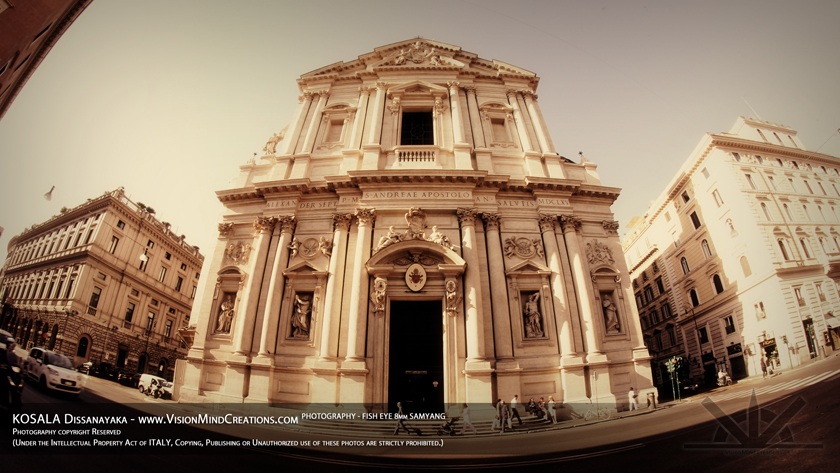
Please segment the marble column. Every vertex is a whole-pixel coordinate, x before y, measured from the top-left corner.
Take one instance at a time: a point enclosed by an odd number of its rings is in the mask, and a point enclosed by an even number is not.
[[[506,287],[505,267],[502,250],[501,239],[499,230],[500,218],[499,214],[483,213],[481,217],[485,224],[490,282],[494,332],[495,336],[495,353],[498,361],[508,360],[513,357],[511,320]]]
[[[362,136],[370,94],[373,88],[369,87],[360,87],[360,93],[359,100],[350,139],[348,144],[348,148],[355,149],[360,149]]]
[[[539,223],[542,234],[544,247],[548,265],[551,272],[549,279],[552,295],[561,356],[565,358],[573,357],[575,352],[573,342],[573,331],[568,302],[565,291],[565,282],[563,276],[561,258],[554,232],[557,216],[544,214],[539,216]]]
[[[311,153],[314,145],[314,141],[322,121],[322,113],[325,107],[329,97],[329,93],[326,91],[318,91],[319,99],[312,114],[302,147],[302,153]]]
[[[294,123],[294,125],[286,136],[284,143],[284,147],[282,155],[294,154],[298,139],[310,107],[312,102],[313,92],[304,92],[301,98],[301,103],[298,115]]]
[[[254,327],[256,319],[256,309],[259,302],[261,282],[263,278],[271,235],[276,221],[276,217],[260,217],[253,223],[256,231],[255,251],[248,267],[248,281],[245,292],[241,298],[241,302],[237,308],[235,332],[237,338],[234,347],[234,355],[250,356],[253,345]]]
[[[465,86],[464,89],[466,93],[469,111],[469,115],[472,129],[472,134],[474,142],[476,148],[486,148],[486,142],[480,114],[478,106],[476,94],[476,88],[473,86]]]
[[[333,362],[337,359],[339,324],[345,273],[344,269],[347,253],[347,243],[350,225],[352,218],[352,214],[337,214],[333,216],[334,228],[332,254],[330,258],[325,299],[326,303],[324,312],[319,354],[320,361]]]
[[[600,331],[602,325],[595,322],[594,317],[592,288],[591,283],[591,276],[584,261],[585,255],[581,252],[577,234],[581,225],[580,219],[572,216],[560,216],[563,227],[564,235],[571,266],[573,280],[577,291],[579,308],[582,320],[584,336],[588,358],[593,356],[598,357],[602,356]]]
[[[364,332],[363,325],[366,321],[368,301],[368,282],[369,278],[365,264],[370,255],[373,223],[375,219],[375,209],[361,208],[356,211],[356,216],[358,232],[353,257],[350,301],[349,306],[349,321],[347,339],[347,352],[346,361],[353,362],[364,362]]]
[[[458,81],[451,81],[447,83],[449,88],[450,102],[450,106],[452,118],[453,135],[455,144],[465,143],[463,119],[460,109],[460,85]]]
[[[475,218],[478,212],[474,209],[458,208],[457,213],[461,228],[463,257],[466,263],[466,272],[464,278],[464,296],[466,304],[467,361],[485,361],[485,352],[483,315],[484,313],[481,292],[481,282],[478,270],[479,266],[475,226]]]
[[[289,262],[289,246],[294,232],[295,222],[295,216],[285,216],[277,218],[281,228],[280,238],[277,245],[268,292],[268,300],[263,318],[262,330],[258,357],[265,358],[272,356],[275,352],[278,328],[280,308],[283,296],[285,281],[283,273]]]
[[[518,99],[518,93],[514,90],[507,90],[507,96],[510,104],[513,108],[515,122],[523,151],[527,153],[534,151],[529,135],[520,105]]]
[[[525,104],[534,127],[541,150],[543,154],[554,154],[555,152],[553,144],[545,126],[544,120],[536,102],[537,95],[529,91],[523,93]]]

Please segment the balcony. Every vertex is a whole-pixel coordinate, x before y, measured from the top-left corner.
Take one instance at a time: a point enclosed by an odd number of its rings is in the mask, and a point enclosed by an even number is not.
[[[438,148],[435,146],[423,145],[425,146],[402,146],[395,148],[396,165],[399,167],[414,168],[436,168],[440,167],[438,163]]]

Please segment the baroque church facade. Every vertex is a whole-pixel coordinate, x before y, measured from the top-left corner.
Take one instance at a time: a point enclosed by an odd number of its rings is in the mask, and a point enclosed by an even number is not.
[[[490,403],[497,398],[552,397],[566,403],[596,401],[623,409],[630,386],[643,395],[653,391],[651,373],[611,207],[620,189],[602,186],[594,163],[567,160],[556,152],[535,95],[539,78],[532,72],[495,60],[485,60],[454,45],[419,38],[380,47],[349,62],[339,62],[303,75],[297,82],[302,94],[294,121],[267,141],[263,156],[243,165],[233,188],[216,192],[225,208],[205,290],[199,296],[194,310],[195,332],[180,386],[181,401],[361,406],[372,411],[392,410],[398,400],[410,411],[439,412],[452,403]]]

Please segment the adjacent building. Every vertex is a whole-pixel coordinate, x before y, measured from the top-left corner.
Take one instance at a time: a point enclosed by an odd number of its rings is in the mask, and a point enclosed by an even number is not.
[[[602,185],[593,162],[568,160],[557,153],[536,99],[537,75],[501,61],[483,59],[456,46],[422,38],[382,46],[349,62],[339,62],[303,75],[299,80],[300,104],[292,123],[267,141],[263,156],[243,165],[234,187],[216,193],[225,208],[209,269],[212,282],[198,297],[192,317],[194,340],[180,386],[181,400],[338,405],[376,410],[392,409],[401,400],[408,411],[440,411],[450,404],[468,402],[487,406],[498,397],[549,397],[572,404],[595,401],[624,410],[629,389],[653,394],[649,364],[611,206],[620,190]]]
[[[653,368],[659,387],[669,383],[664,361],[675,355],[687,360],[682,375],[712,385],[721,366],[735,378],[762,375],[761,358],[772,369],[785,369],[832,352],[837,345],[836,329],[840,324],[840,297],[832,270],[840,249],[840,159],[806,150],[794,129],[784,125],[740,117],[729,132],[706,135],[644,216],[633,220],[622,241],[646,342],[653,356]]]
[[[22,88],[58,40],[91,2],[91,0],[30,0],[24,1],[0,0],[0,120],[7,111]]]
[[[133,372],[154,373],[172,379],[176,360],[185,357],[187,347],[177,333],[180,328],[187,326],[203,261],[198,248],[188,244],[183,236],[174,234],[169,223],[156,220],[154,208],[129,200],[121,188],[88,201],[72,209],[62,208],[60,214],[29,228],[11,239],[0,287],[2,299],[2,315],[0,327],[11,332],[22,347],[43,346],[67,355],[77,365],[90,360]]]

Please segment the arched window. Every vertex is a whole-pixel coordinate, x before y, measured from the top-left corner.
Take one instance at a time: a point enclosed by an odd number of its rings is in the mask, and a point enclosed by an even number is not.
[[[688,265],[686,257],[682,257],[680,261],[682,269],[684,274],[688,274],[690,271],[689,265]]]
[[[783,204],[783,208],[787,217],[788,220],[792,222],[793,218],[790,210],[787,204]]]
[[[766,204],[762,202],[761,204],[761,208],[763,212],[765,219],[769,221],[771,220],[770,214]]]
[[[711,257],[712,256],[712,252],[709,245],[708,241],[705,239],[701,241],[701,247],[705,258],[707,259]]]
[[[746,256],[742,256],[741,255],[740,260],[741,267],[745,277],[749,277],[751,274],[751,268],[748,260]]]
[[[810,259],[811,257],[810,245],[808,243],[806,238],[800,238],[800,242],[805,258],[806,258]]]
[[[77,357],[86,358],[88,357],[88,349],[90,341],[89,337],[80,337],[76,354]]]
[[[788,262],[790,259],[789,253],[786,246],[785,242],[782,238],[777,240],[783,259]]]
[[[696,290],[692,288],[689,292],[689,296],[692,306],[692,307],[696,307],[700,304],[698,295]]]
[[[719,294],[724,291],[724,289],[721,277],[717,274],[715,274],[712,278],[712,280],[714,288],[716,294]]]

